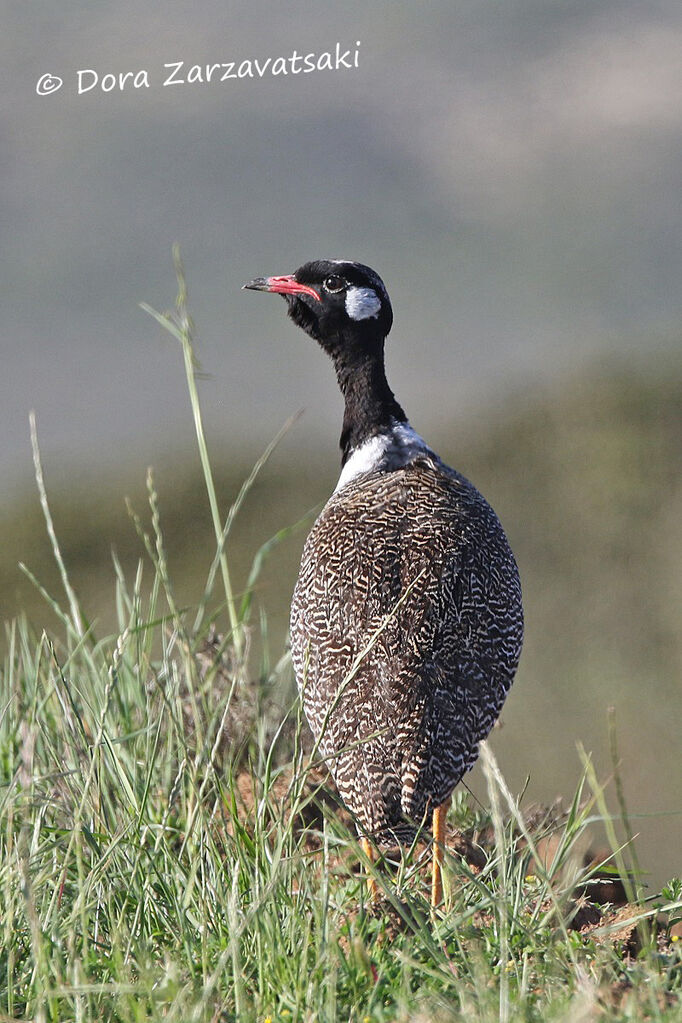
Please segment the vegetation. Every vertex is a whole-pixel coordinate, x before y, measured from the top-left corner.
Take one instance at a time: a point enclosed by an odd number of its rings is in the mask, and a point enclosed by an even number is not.
[[[580,782],[566,810],[534,811],[510,791],[488,746],[483,750],[486,808],[460,793],[451,812],[446,899],[442,912],[429,912],[426,851],[419,847],[395,862],[370,865],[364,858],[322,764],[316,762],[296,700],[286,653],[270,665],[272,641],[250,642],[265,626],[253,599],[268,546],[257,551],[245,585],[236,592],[224,549],[253,474],[223,517],[206,446],[194,378],[190,327],[182,279],[177,314],[159,318],[182,344],[214,537],[199,600],[183,608],[176,591],[164,531],[164,514],[152,476],[148,480],[149,514],[132,516],[146,554],[131,573],[114,559],[115,619],[112,634],[100,639],[74,589],[45,492],[36,437],[34,447],[40,496],[63,599],[42,590],[56,625],[36,636],[23,615],[8,625],[0,697],[0,1020],[234,1020],[674,1020],[682,1017],[682,882],[672,878],[659,893],[646,896],[631,842],[622,845],[591,759],[583,753]],[[585,851],[597,821],[604,826],[610,847],[598,854]],[[614,758],[615,798],[622,831],[631,833]],[[367,903],[365,878],[372,869],[384,896],[376,906]]]

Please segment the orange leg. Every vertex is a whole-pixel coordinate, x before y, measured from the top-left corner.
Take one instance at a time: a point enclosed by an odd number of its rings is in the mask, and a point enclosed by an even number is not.
[[[374,850],[368,838],[363,837],[360,841],[361,846],[370,863],[374,862]],[[370,873],[367,879],[368,893],[370,902],[374,902],[376,900],[377,890],[376,880]]]
[[[442,900],[443,891],[442,884],[442,869],[445,834],[445,821],[450,802],[450,798],[433,811],[433,851],[432,874],[431,907],[436,908]]]

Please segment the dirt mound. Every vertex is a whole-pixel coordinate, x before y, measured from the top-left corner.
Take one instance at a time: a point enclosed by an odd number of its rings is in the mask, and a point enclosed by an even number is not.
[[[551,807],[529,808],[525,822],[534,839],[535,853],[531,853],[522,837],[518,835],[515,846],[529,890],[529,904],[533,899],[532,888],[537,888],[541,914],[549,913],[554,901],[547,897],[547,889],[533,872],[550,873],[554,890],[563,893],[557,898],[565,928],[579,932],[587,941],[614,946],[623,957],[635,957],[650,933],[661,949],[665,947],[682,928],[679,924],[668,930],[662,920],[641,924],[642,908],[629,902],[626,893],[628,883],[609,867],[609,853],[589,844],[586,837],[577,866],[573,857],[570,867],[576,878],[570,896],[565,895],[567,868],[554,871],[552,866],[561,841],[561,829],[568,817],[557,802]],[[290,768],[280,771],[270,789],[269,796],[282,822],[293,823],[293,830],[311,854],[322,850],[324,819],[332,815],[354,836],[353,820],[343,805],[331,776],[325,768],[303,759],[298,783]],[[458,874],[463,882],[485,870],[490,858],[496,855],[493,828],[487,824],[481,828],[459,829],[449,825],[446,836],[447,864],[452,886],[456,887]],[[247,830],[251,829],[257,801],[262,795],[250,772],[243,770],[237,776],[240,822]],[[429,834],[412,852],[414,887],[427,898],[430,880],[431,858],[431,838]],[[384,915],[390,931],[408,926],[414,911],[402,913],[391,901],[380,898],[373,911]],[[364,867],[350,845],[328,859],[329,869],[361,873]],[[388,879],[397,874],[402,852],[388,849],[377,861],[377,867]],[[474,925],[480,929],[490,923],[489,913],[474,916]]]

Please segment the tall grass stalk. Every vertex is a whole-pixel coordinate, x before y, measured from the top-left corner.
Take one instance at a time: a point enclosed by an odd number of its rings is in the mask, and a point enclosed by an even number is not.
[[[204,429],[196,381],[197,362],[193,342],[193,323],[188,311],[186,281],[178,245],[172,249],[178,289],[176,304],[176,318],[158,312],[144,302],[140,306],[153,317],[181,343],[185,371],[197,442],[206,487],[217,546],[217,556],[220,564],[226,603],[233,639],[234,650],[240,663],[242,659],[244,650],[244,639],[238,617],[222,535],[223,529]]]
[[[45,485],[38,441],[35,413],[31,412],[29,417],[31,441],[36,482],[47,529],[54,556],[58,566],[62,582],[69,604],[71,615],[71,624],[78,636],[82,637],[84,631],[79,604],[75,592],[71,586],[54,527]]]

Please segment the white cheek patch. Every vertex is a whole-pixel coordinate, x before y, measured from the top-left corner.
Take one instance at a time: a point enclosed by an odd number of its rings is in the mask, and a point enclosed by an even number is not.
[[[358,287],[354,286],[349,288],[346,293],[345,304],[347,313],[350,318],[356,321],[377,317],[381,308],[381,301],[377,294],[372,288],[366,287]]]

